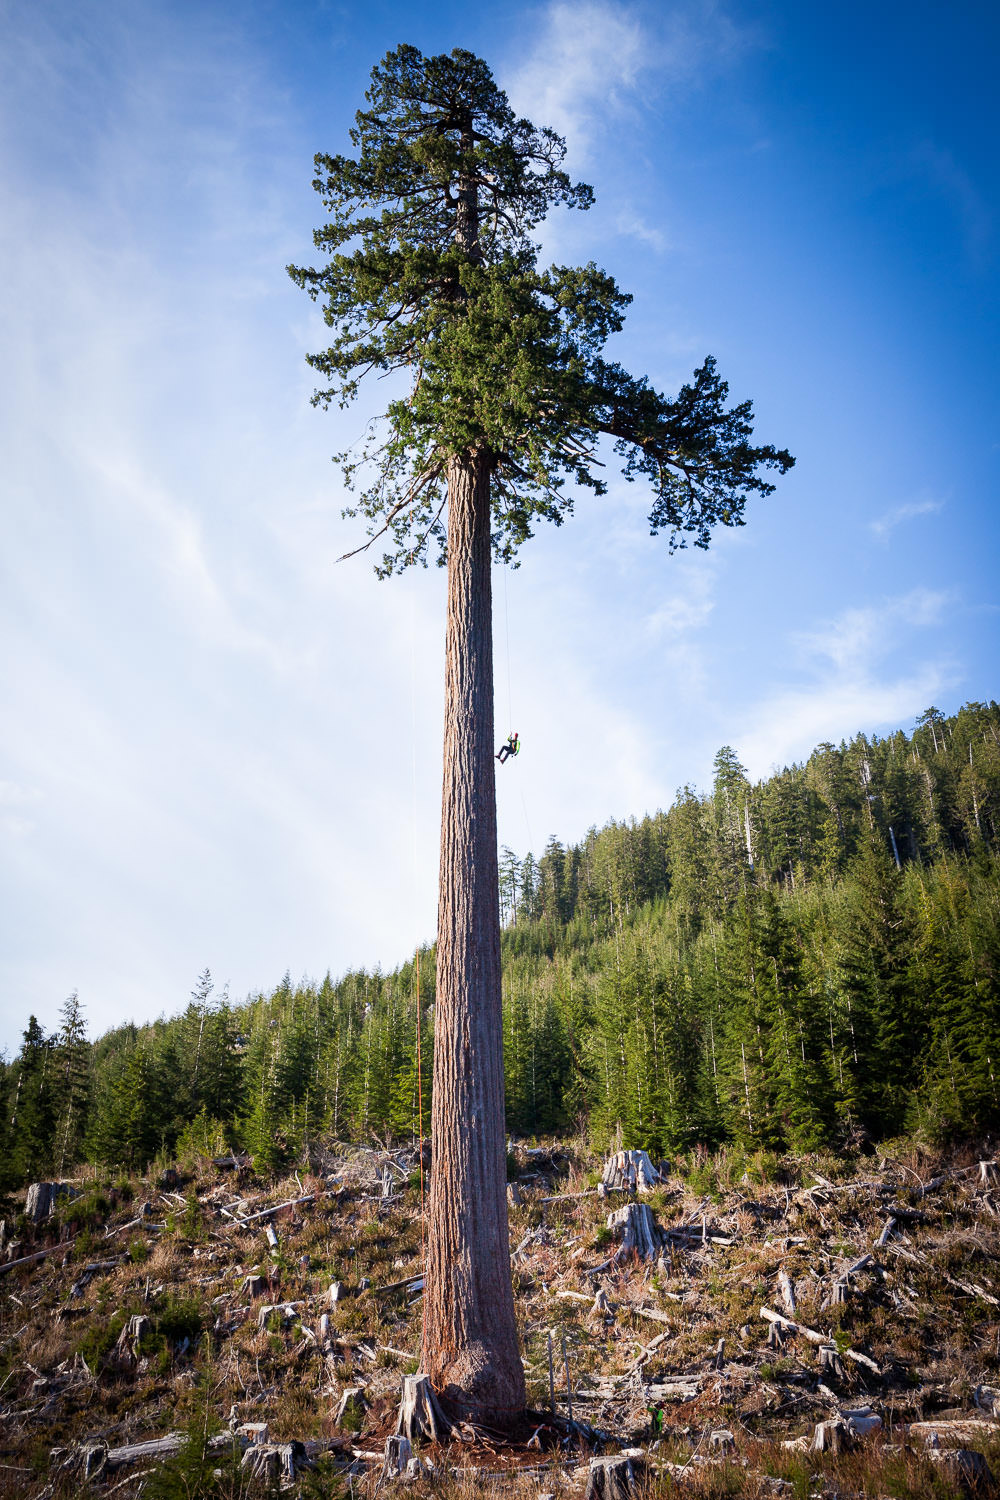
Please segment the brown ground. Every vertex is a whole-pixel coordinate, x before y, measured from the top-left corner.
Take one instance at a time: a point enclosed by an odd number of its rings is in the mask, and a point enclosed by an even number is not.
[[[532,1409],[514,1444],[488,1431],[457,1430],[449,1447],[424,1447],[420,1456],[435,1467],[410,1483],[417,1494],[452,1489],[528,1496],[581,1493],[591,1452],[633,1449],[639,1490],[699,1496],[944,1496],[966,1492],[971,1462],[951,1459],[953,1449],[977,1450],[1000,1476],[1000,1191],[984,1150],[940,1157],[901,1145],[886,1158],[705,1158],[642,1198],[669,1237],[658,1262],[619,1261],[605,1221],[624,1198],[594,1192],[601,1164],[580,1146],[518,1153],[520,1204],[510,1210],[515,1285]],[[90,1484],[82,1477],[81,1445],[100,1439],[112,1449],[181,1431],[203,1438],[207,1428],[266,1422],[268,1442],[308,1444],[286,1493],[320,1497],[373,1490],[396,1415],[403,1375],[416,1369],[422,1298],[403,1283],[421,1273],[420,1195],[415,1153],[329,1149],[313,1158],[312,1172],[263,1182],[250,1171],[190,1162],[170,1187],[158,1178],[78,1181],[76,1200],[45,1225],[8,1225],[24,1254],[69,1239],[70,1247],[0,1276],[0,1496],[208,1496],[265,1495],[227,1455],[107,1466]],[[779,1271],[793,1284],[796,1323],[825,1336],[826,1352],[795,1331],[771,1348],[761,1306],[784,1313]],[[831,1432],[836,1452],[811,1450],[816,1425],[862,1410],[882,1421],[871,1433]],[[239,1217],[310,1193],[314,1200],[243,1225]],[[348,1387],[363,1389],[338,1426],[333,1417]],[[872,1254],[835,1301],[835,1288],[847,1266]],[[551,1417],[548,1348],[551,1334],[557,1413]],[[138,1348],[129,1348],[128,1323],[143,1317]],[[345,1287],[340,1302],[328,1301],[332,1280]],[[391,1198],[381,1197],[386,1169],[394,1185]],[[279,1237],[274,1250],[264,1236],[269,1222]],[[610,1310],[592,1306],[600,1288]]]

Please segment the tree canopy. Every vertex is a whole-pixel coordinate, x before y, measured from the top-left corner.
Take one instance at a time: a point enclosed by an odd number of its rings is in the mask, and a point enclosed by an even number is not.
[[[600,441],[610,439],[628,480],[643,478],[652,486],[651,533],[667,531],[672,551],[688,542],[707,548],[714,525],[741,526],[747,498],[774,490],[762,471],[786,472],[795,462],[786,451],[753,444],[752,402],[727,406],[728,388],[710,355],[673,400],[602,355],[608,338],[621,330],[630,297],[598,265],[541,267],[532,231],[553,206],[589,208],[594,193],[564,172],[565,142],[554,132],[516,117],[485,62],[463,48],[433,58],[406,44],[389,53],[376,69],[351,136],[355,157],[317,154],[314,184],[330,217],[313,238],[328,260],[319,268],[289,266],[289,273],[322,307],[333,341],[307,359],[325,380],[313,403],[349,405],[368,373],[401,376],[394,395],[357,447],[337,456],[358,502],[345,513],[366,518],[370,540],[387,539],[377,572],[385,577],[436,551],[446,560],[447,463],[453,458],[484,460],[492,479],[493,556],[512,562],[538,519],[560,523],[573,508],[576,487],[606,493]]]

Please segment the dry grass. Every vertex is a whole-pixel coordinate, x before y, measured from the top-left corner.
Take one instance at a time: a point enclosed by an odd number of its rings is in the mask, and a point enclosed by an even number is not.
[[[905,1437],[903,1423],[969,1416],[977,1386],[1000,1386],[1000,1292],[998,1195],[980,1189],[972,1152],[946,1159],[897,1141],[884,1164],[823,1158],[737,1160],[730,1154],[699,1158],[648,1199],[662,1228],[705,1222],[705,1239],[675,1239],[659,1266],[622,1264],[590,1277],[586,1269],[608,1259],[607,1202],[595,1195],[541,1203],[554,1192],[584,1192],[600,1165],[582,1149],[524,1163],[524,1202],[510,1212],[512,1246],[535,1232],[514,1265],[514,1284],[532,1404],[548,1407],[548,1337],[552,1336],[562,1406],[566,1344],[576,1417],[647,1449],[651,1463],[641,1484],[649,1496],[934,1496],[957,1494],[955,1474]],[[267,1421],[274,1439],[335,1438],[330,1415],[346,1385],[364,1385],[369,1408],[355,1446],[378,1450],[392,1423],[407,1352],[420,1344],[420,1305],[403,1290],[380,1297],[377,1288],[420,1273],[419,1193],[404,1182],[389,1202],[378,1197],[381,1168],[374,1152],[327,1158],[335,1185],[315,1175],[269,1182],[217,1174],[198,1161],[174,1200],[161,1197],[155,1180],[88,1183],[70,1264],[45,1259],[0,1281],[0,1408],[3,1412],[0,1497],[78,1494],[80,1488],[48,1473],[49,1451],[102,1431],[114,1445],[160,1435],[194,1418],[207,1397],[217,1420]],[[466,1446],[440,1456],[433,1494],[577,1494],[582,1488],[581,1455],[521,1456],[543,1471],[490,1477],[504,1455]],[[844,1357],[842,1377],[820,1370],[815,1346],[798,1337],[770,1350],[759,1306],[779,1307],[778,1269],[786,1270],[796,1288],[798,1320],[876,1361],[880,1376]],[[883,1433],[836,1457],[788,1451],[781,1440],[800,1438],[840,1408],[863,1405],[882,1415]],[[916,1211],[855,1281],[845,1304],[827,1305],[843,1267],[873,1247],[894,1204]],[[317,1202],[276,1214],[277,1253],[266,1244],[263,1219],[242,1227],[218,1212],[241,1195],[251,1210],[301,1195],[315,1191]],[[151,1320],[137,1365],[115,1358],[114,1339],[131,1313]],[[693,1399],[649,1398],[648,1387],[682,1374],[698,1380]],[[709,1433],[724,1426],[736,1434],[735,1452],[707,1463]],[[301,1303],[292,1316],[257,1326],[262,1304]],[[641,1350],[666,1331],[668,1336],[641,1366],[646,1386],[628,1374]],[[123,1235],[112,1234],[148,1200],[153,1216]],[[251,1273],[266,1277],[264,1295],[252,1302],[242,1284]],[[610,1320],[591,1308],[598,1284],[615,1310]],[[331,1308],[325,1292],[335,1278],[351,1293]],[[319,1319],[329,1313],[331,1345],[320,1347]],[[941,1187],[921,1197],[919,1185],[944,1172]],[[669,1325],[642,1317],[643,1306],[666,1314]],[[86,1274],[84,1266],[120,1257],[121,1263]],[[448,1477],[454,1467],[485,1471]],[[973,1445],[991,1450],[989,1432]]]

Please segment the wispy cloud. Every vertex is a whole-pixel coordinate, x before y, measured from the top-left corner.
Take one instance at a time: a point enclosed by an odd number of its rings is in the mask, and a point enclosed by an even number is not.
[[[914,633],[939,624],[952,598],[948,592],[918,589],[875,605],[847,610],[815,629],[791,637],[801,664],[811,681],[770,692],[749,711],[744,727],[734,737],[742,758],[755,776],[766,775],[773,766],[786,764],[807,755],[815,744],[827,739],[839,740],[845,732],[904,722],[954,686],[957,675],[954,666],[935,651],[913,666]],[[903,644],[909,647],[911,664],[902,671],[885,660]]]
[[[869,523],[869,528],[875,536],[882,540],[887,540],[896,527],[909,520],[926,515],[939,513],[944,507],[944,500],[928,497],[901,504],[886,512],[881,516]]]
[[[682,3],[667,10],[640,3],[613,3],[609,0],[585,0],[581,5],[552,0],[532,25],[535,39],[531,52],[502,79],[515,109],[551,126],[567,139],[572,159],[581,161],[592,155],[610,120],[626,118],[663,91],[695,83],[718,70],[748,43],[750,31],[735,24],[721,5],[705,0]]]
[[[672,575],[672,586],[669,597],[646,617],[644,624],[647,636],[655,640],[675,640],[705,625],[715,607],[716,559],[699,555],[694,566],[675,566]]]
[[[896,644],[901,630],[933,625],[939,621],[951,597],[947,591],[917,589],[879,604],[846,610],[816,630],[797,634],[792,640],[807,659],[827,660],[839,671],[853,674],[869,670],[872,664]]]
[[[514,108],[549,125],[568,140],[574,157],[584,158],[608,115],[616,115],[629,106],[642,72],[650,67],[649,41],[635,9],[596,0],[576,6],[557,0],[543,12],[532,53],[505,82]]]
[[[954,217],[965,256],[972,265],[978,268],[984,265],[993,231],[993,217],[986,199],[968,171],[951,151],[932,141],[925,141],[913,153],[914,167],[949,206]]]
[[[660,253],[669,248],[669,240],[662,230],[650,224],[638,214],[622,212],[618,217],[616,226],[619,233],[623,236],[636,239],[642,243],[647,244]]]

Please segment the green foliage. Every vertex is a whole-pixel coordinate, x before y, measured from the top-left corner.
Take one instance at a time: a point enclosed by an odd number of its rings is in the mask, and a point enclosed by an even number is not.
[[[519,903],[503,934],[507,1128],[522,1138],[586,1129],[597,1145],[620,1143],[680,1157],[697,1192],[713,1193],[724,1162],[728,1184],[770,1172],[784,1149],[835,1149],[911,1129],[935,1144],[1000,1125],[1000,867],[1000,707],[974,704],[905,735],[819,748],[808,761],[752,786],[731,751],[720,754],[715,788],[704,798],[685,788],[668,811],[633,823],[613,822],[568,848],[551,839],[541,857],[509,860]],[[226,1009],[222,1031],[204,994],[173,1020],[120,1028],[88,1045],[88,1138],[95,1161],[146,1163],[164,1150],[207,1149],[240,1133],[262,1167],[297,1155],[311,1136],[324,1131],[341,1140],[417,1140],[429,1125],[435,956],[428,950],[393,973],[355,971],[315,986],[283,981],[274,992]],[[32,1021],[19,1054],[0,1077],[11,1156],[0,1158],[9,1188],[52,1171],[60,1146],[53,1041]],[[82,1231],[73,1259],[90,1258],[112,1202],[111,1177],[102,1174],[59,1211],[59,1224]],[[204,1062],[208,1036],[227,1039],[226,1088],[209,1105]],[[932,774],[937,832],[931,835],[925,791],[905,819],[900,800],[911,772],[926,791],[923,769]],[[192,1201],[169,1216],[175,1231],[196,1237],[200,1212]],[[974,734],[975,806],[961,782]],[[891,804],[900,865],[880,819]],[[177,1099],[203,1101],[179,1120]]]
[[[241,1450],[235,1439],[221,1446],[209,1446],[210,1439],[221,1430],[221,1423],[210,1415],[210,1391],[203,1381],[198,1411],[183,1428],[185,1440],[181,1451],[156,1468],[144,1483],[143,1494],[153,1500],[242,1500],[252,1492],[248,1477],[241,1467]]]
[[[204,1316],[202,1306],[194,1299],[167,1291],[158,1304],[153,1319],[155,1332],[170,1345],[176,1346],[186,1338],[192,1343],[198,1338],[203,1326]]]
[[[552,131],[515,116],[485,62],[464,49],[426,58],[414,46],[400,46],[373,69],[367,102],[350,134],[355,156],[317,155],[315,185],[330,219],[313,236],[327,260],[320,269],[290,266],[289,274],[322,307],[333,341],[308,361],[328,383],[314,394],[315,404],[349,404],[367,372],[403,376],[362,453],[339,456],[348,485],[367,475],[355,512],[368,518],[370,537],[388,535],[391,545],[377,570],[383,577],[422,559],[430,540],[444,548],[443,512],[451,462],[481,460],[492,478],[494,554],[511,560],[539,518],[560,523],[574,506],[567,484],[606,494],[595,451],[601,438],[611,438],[627,479],[644,478],[653,488],[650,530],[668,529],[673,549],[692,535],[704,547],[715,524],[740,525],[748,494],[774,489],[758,475],[762,467],[786,471],[794,460],[772,447],[752,447],[752,404],[726,409],[728,389],[709,357],[673,402],[602,357],[603,345],[621,327],[630,298],[597,265],[540,267],[532,232],[553,206],[590,207],[593,191],[562,171],[566,144]]]

